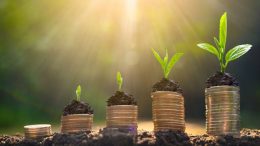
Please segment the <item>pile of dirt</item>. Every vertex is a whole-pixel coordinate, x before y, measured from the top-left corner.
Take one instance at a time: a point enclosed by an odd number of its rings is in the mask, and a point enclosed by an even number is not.
[[[118,105],[137,105],[137,103],[134,97],[131,95],[121,91],[116,91],[116,93],[111,96],[107,101],[107,106]]]
[[[39,140],[26,140],[21,136],[9,136],[5,135],[0,137],[0,146],[66,146],[127,146],[207,146],[260,146],[260,130],[244,129],[241,132],[241,138],[235,138],[231,136],[225,136],[215,137],[207,135],[189,136],[187,134],[180,131],[173,131],[159,132],[155,133],[144,131],[139,131],[139,134],[135,137],[129,135],[122,132],[114,133],[110,135],[106,134],[103,134],[103,130],[96,133],[92,132],[93,133],[85,132],[80,132],[69,134],[56,133],[49,137]]]
[[[228,73],[224,73],[217,71],[214,75],[208,78],[206,82],[206,87],[209,88],[213,86],[219,86],[223,85],[234,86],[239,86],[239,84],[236,78],[232,76],[232,75]]]
[[[159,146],[163,146],[161,145],[166,146],[192,146],[192,144],[191,144],[189,136],[185,133],[181,131],[173,131],[169,130],[171,131],[163,131],[157,132],[155,133],[156,139],[156,145]]]
[[[150,132],[146,131],[143,131],[139,133],[137,137],[137,144],[135,145],[142,146],[156,146],[155,142],[156,144],[156,142],[154,134]]]
[[[152,90],[153,92],[160,91],[170,91],[177,92],[182,94],[183,92],[181,88],[180,87],[179,83],[169,79],[163,78],[163,79],[153,85]]]
[[[232,136],[227,135],[223,136],[215,137],[207,135],[207,134],[199,136],[190,136],[191,142],[194,145],[204,146],[205,145],[216,146],[214,145],[227,146],[260,146],[260,130],[243,129],[240,133],[241,133],[241,137],[240,138],[236,138]]]
[[[72,114],[93,114],[93,110],[88,103],[82,102],[83,101],[72,100],[72,102],[64,108],[63,112],[63,116],[69,115]]]
[[[0,137],[0,146],[4,146],[5,144],[5,146],[18,144],[22,142],[23,141],[23,137],[20,135],[9,136],[7,135],[3,135],[1,136]]]
[[[81,146],[85,145],[84,146],[92,145],[97,142],[98,136],[98,135],[92,133],[86,132],[77,132],[75,133],[69,133],[71,134],[65,133],[56,133],[54,134],[50,143],[53,146],[64,146],[66,145]]]

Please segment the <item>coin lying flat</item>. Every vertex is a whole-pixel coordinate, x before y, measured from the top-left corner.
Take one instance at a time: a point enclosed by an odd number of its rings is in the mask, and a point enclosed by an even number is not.
[[[38,124],[34,125],[28,125],[24,126],[24,134],[26,139],[32,139],[44,137],[51,135],[52,131],[51,133],[51,125],[49,124]]]

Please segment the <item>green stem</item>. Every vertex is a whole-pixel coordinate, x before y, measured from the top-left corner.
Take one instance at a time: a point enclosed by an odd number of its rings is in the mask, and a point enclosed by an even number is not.
[[[221,72],[224,73],[225,72],[225,68],[223,64],[221,62],[220,67],[221,65]]]
[[[221,72],[224,73],[225,71],[224,57],[224,53],[222,50],[220,53],[220,62]],[[220,49],[223,50],[225,49]]]

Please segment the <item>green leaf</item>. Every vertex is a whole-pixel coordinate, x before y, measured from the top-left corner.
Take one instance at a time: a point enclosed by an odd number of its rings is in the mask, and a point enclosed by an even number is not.
[[[251,49],[252,45],[248,44],[242,44],[244,45],[239,45],[228,51],[225,57],[226,62],[225,65],[226,67],[229,62],[234,60],[240,57],[246,53]]]
[[[163,61],[162,59],[158,53],[153,49],[152,50],[153,54],[156,59],[160,64],[163,70],[165,69],[164,59]]]
[[[170,60],[168,64],[166,69],[165,78],[168,78],[169,74],[171,71],[173,67],[176,63],[183,55],[185,53],[176,53]]]
[[[76,90],[77,100],[78,101],[80,101],[81,93],[81,87],[82,86],[78,85]]]
[[[121,91],[123,80],[123,79],[120,72],[117,72],[117,78],[118,90]]]
[[[219,44],[221,48],[220,47],[221,51],[220,49],[221,52],[225,52],[226,39],[227,35],[227,13],[225,12],[221,17],[220,21],[219,30]]]
[[[165,49],[166,55],[165,53],[164,62],[164,71],[163,69],[164,73],[164,77],[165,76],[167,67],[168,65],[168,51],[169,50]]]
[[[168,62],[168,50],[167,49],[165,50],[166,54],[164,58],[164,64],[167,64]]]
[[[219,58],[219,53],[217,49],[213,46],[207,43],[201,43],[196,45],[199,47],[200,47],[200,48],[205,50],[215,55]]]
[[[220,49],[221,47],[219,42],[217,38],[215,37],[214,36],[214,41],[218,51],[220,51]]]

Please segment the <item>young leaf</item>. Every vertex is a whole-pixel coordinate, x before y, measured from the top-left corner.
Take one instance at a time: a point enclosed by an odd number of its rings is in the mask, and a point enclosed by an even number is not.
[[[251,49],[252,45],[248,44],[242,44],[244,45],[239,45],[228,51],[225,57],[226,63],[227,64],[225,65],[226,67],[229,62],[234,60],[240,57],[246,53]]]
[[[168,64],[166,69],[165,78],[168,78],[169,74],[171,71],[173,67],[176,63],[183,55],[185,53],[176,53],[170,60]]]
[[[167,66],[168,60],[168,51],[169,50],[165,49],[166,54],[164,58],[164,65]]]
[[[81,93],[81,87],[82,86],[78,85],[76,90],[77,100],[78,101],[80,101]]]
[[[166,52],[164,59],[164,70],[163,71],[165,76],[167,70],[168,62],[168,51],[169,50],[165,49],[165,54]]]
[[[165,69],[164,59],[163,61],[162,59],[158,53],[153,49],[152,50],[154,56],[160,64],[163,70]]]
[[[214,36],[214,41],[218,51],[219,53],[220,51],[221,46],[218,44],[220,44],[217,38],[215,37]]]
[[[121,91],[123,80],[123,79],[120,72],[117,72],[117,78],[118,90]]]
[[[220,21],[219,32],[219,44],[221,47],[221,52],[225,52],[226,41],[227,33],[227,13],[225,12],[221,17]]]
[[[201,43],[196,45],[199,47],[200,47],[200,48],[205,50],[215,55],[219,58],[219,53],[217,49],[213,46],[207,43]]]

